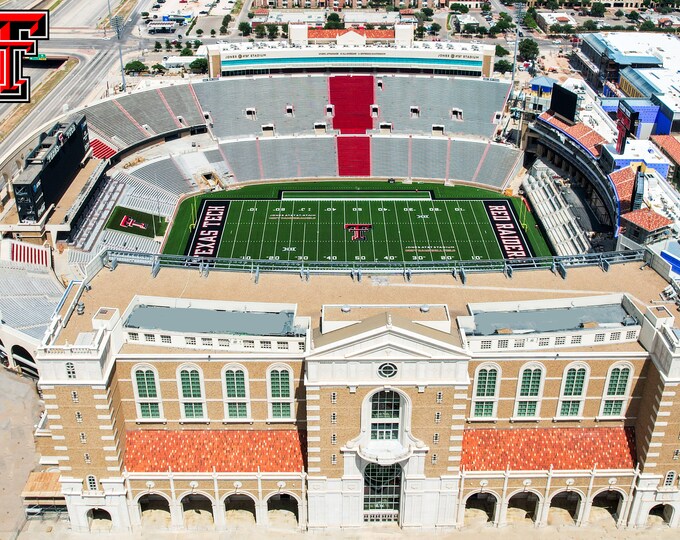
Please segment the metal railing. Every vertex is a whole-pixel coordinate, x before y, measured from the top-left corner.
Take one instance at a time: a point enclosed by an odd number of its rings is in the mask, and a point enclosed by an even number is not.
[[[644,259],[645,250],[636,250],[549,257],[531,258],[508,260],[437,261],[377,262],[361,261],[351,262],[329,261],[315,261],[255,260],[220,258],[200,258],[188,256],[156,254],[110,249],[100,253],[102,263],[113,269],[118,263],[147,266],[152,267],[152,274],[156,275],[161,268],[195,268],[205,275],[211,271],[229,271],[258,273],[294,273],[304,277],[314,274],[348,274],[360,280],[364,272],[372,274],[403,274],[408,280],[412,274],[429,273],[450,273],[464,281],[466,274],[498,272],[511,276],[514,271],[544,269],[564,274],[569,267],[599,266],[606,271],[609,265],[634,261],[640,261]]]

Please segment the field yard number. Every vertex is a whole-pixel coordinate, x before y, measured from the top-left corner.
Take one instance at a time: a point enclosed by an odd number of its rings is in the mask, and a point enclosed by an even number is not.
[[[248,210],[248,211],[253,212],[257,211],[257,208],[255,207],[250,207]]]
[[[337,209],[333,207],[329,207],[325,209],[327,210],[325,211],[334,211]]]
[[[382,258],[385,260],[391,261],[395,260],[395,256],[386,256]]]
[[[281,212],[286,211],[286,209],[281,207],[277,208],[274,208],[274,211]]]
[[[481,256],[472,256],[471,259],[474,260],[481,260]]]
[[[422,256],[412,256],[412,260],[416,261],[420,261],[424,260],[424,257]]]
[[[464,210],[464,209],[460,207],[456,207],[455,206],[454,211],[463,212]]]
[[[366,260],[366,257],[364,256],[355,256],[355,260],[357,260],[361,261]]]
[[[414,211],[414,208],[408,207],[406,207],[402,210],[409,212]]]
[[[297,256],[296,259],[302,261],[308,260],[308,256]]]
[[[440,208],[430,207],[429,210],[435,212],[440,212],[441,210]]]
[[[377,211],[382,212],[387,212],[388,210],[388,209],[383,207],[379,207],[378,209],[377,207]]]
[[[326,260],[333,261],[337,260],[337,256],[328,256],[324,257]]]
[[[352,211],[362,211],[362,208],[360,207],[356,207],[352,208]]]

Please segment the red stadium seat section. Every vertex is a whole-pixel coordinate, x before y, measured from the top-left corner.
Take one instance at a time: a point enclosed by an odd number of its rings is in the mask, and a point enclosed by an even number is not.
[[[371,176],[371,158],[370,149],[371,141],[369,136],[360,137],[355,136],[343,137],[342,135],[337,137],[338,167],[338,174],[341,176],[357,177],[362,176]]]
[[[373,129],[373,118],[371,114],[371,106],[374,102],[374,94],[375,82],[373,76],[334,76],[329,78],[329,99],[334,108],[333,128],[344,134],[366,134],[367,130]]]

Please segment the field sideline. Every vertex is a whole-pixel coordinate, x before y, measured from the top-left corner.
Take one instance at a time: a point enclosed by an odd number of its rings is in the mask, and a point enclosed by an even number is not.
[[[420,262],[499,259],[551,255],[549,250],[522,200],[508,198],[494,192],[465,186],[446,187],[439,184],[392,184],[363,181],[358,187],[356,183],[302,183],[244,187],[238,190],[206,194],[183,201],[164,247],[163,253],[252,260],[367,262]],[[527,224],[524,231],[520,225],[520,217]]]

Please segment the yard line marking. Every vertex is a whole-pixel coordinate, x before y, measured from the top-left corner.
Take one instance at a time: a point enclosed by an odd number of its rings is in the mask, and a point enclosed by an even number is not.
[[[413,244],[415,249],[416,257],[419,257],[419,255],[416,237],[411,216],[411,211],[406,211],[407,215],[408,213],[410,227],[411,229],[411,236]],[[409,206],[407,206],[407,208],[412,208]],[[418,260],[417,258],[413,260]]]
[[[429,252],[430,254],[430,260],[433,260],[433,257],[432,246],[430,242],[429,234],[427,224],[426,226],[425,218],[420,218],[422,221]],[[418,201],[418,203],[420,207],[421,213],[420,215],[425,215],[422,205],[422,201]]]
[[[455,203],[455,201],[449,201],[451,200],[445,202],[445,208],[447,215],[449,219],[449,224],[451,231],[454,243],[456,247],[456,255],[458,260],[462,260],[460,249],[455,232],[452,219],[449,210],[449,203]]]
[[[402,260],[405,261],[405,252],[403,243],[402,238],[399,221],[397,212],[396,201],[393,201],[394,208],[395,214],[395,223],[397,226],[398,233],[399,239],[399,244],[402,254]]]
[[[375,242],[375,234],[373,231],[371,234],[371,239],[373,251],[373,261],[377,261],[376,249]],[[368,209],[369,207],[369,219],[371,224],[373,225],[372,210],[372,206],[371,201],[367,201],[369,202]]]
[[[274,240],[274,245],[273,254],[275,255],[277,251],[278,239],[279,232],[281,220],[281,216],[283,212],[285,209],[283,205],[283,202],[279,201],[279,208],[282,209],[278,211],[278,216],[276,226],[276,234]]]
[[[319,221],[316,228],[317,233],[316,248],[316,261],[320,261],[319,256],[320,234],[320,226],[321,222]],[[317,201],[317,219],[319,220],[321,219],[321,215],[320,210],[321,201]]]
[[[344,256],[344,261],[348,261],[347,252],[347,235],[344,231],[344,226],[343,229],[343,234]],[[343,222],[347,224],[346,215],[346,203],[344,202],[342,203],[343,209]]]
[[[356,208],[356,213],[357,215],[356,222],[359,223],[362,221],[359,214],[358,205],[360,201],[356,200],[353,204],[355,205],[354,208]],[[358,251],[359,251],[358,260],[355,256],[355,260],[357,260],[361,261],[362,253],[361,249],[362,241],[358,239],[357,243]]]
[[[232,247],[229,258],[234,258],[234,252],[236,245],[236,241],[234,241],[238,238],[239,226],[240,228],[242,214],[245,203],[240,200],[241,206],[237,223],[236,230],[234,234],[234,238],[232,241]],[[225,220],[225,229],[229,219],[229,214],[232,208],[232,204],[237,201],[233,201],[229,206]],[[225,239],[223,237],[222,241],[223,243]]]
[[[290,222],[290,230],[288,246],[290,248],[291,246],[293,230],[294,226],[295,218],[295,204],[293,201],[293,208],[291,212],[291,216],[292,218]],[[292,252],[291,252],[289,248],[288,253],[288,257],[287,260],[290,261],[290,256]],[[303,240],[304,238],[304,228],[303,229]],[[303,226],[304,227],[304,223]]]
[[[387,232],[388,228],[387,227],[386,216],[387,210],[383,203],[382,202],[381,206],[384,210],[381,212],[383,216],[384,227],[383,234],[384,232],[385,241],[385,245],[387,252],[387,259],[389,262],[391,256],[389,246],[390,242],[387,236]]]
[[[487,260],[491,259],[491,258],[487,245],[487,241],[484,239],[480,224],[478,220],[477,221],[477,217],[472,208],[472,203],[471,201],[467,201],[470,206],[471,209],[475,218],[475,222],[477,226],[477,228],[479,232],[479,237],[482,242],[484,249],[486,253],[486,258]]]
[[[262,231],[262,236],[260,240],[260,248],[259,252],[258,259],[262,259],[262,252],[264,241],[265,234],[267,227],[267,217],[269,214],[269,206],[271,201],[268,200],[264,220]]]
[[[442,249],[445,257],[449,256],[448,255],[445,242],[442,233],[438,217],[439,212],[434,211],[435,219],[441,242]],[[436,208],[435,205],[434,207],[435,203],[433,200],[432,204],[432,208]]]
[[[475,257],[477,256],[475,252],[474,251],[474,246],[468,230],[467,227],[465,220],[465,216],[460,216],[462,217],[462,221],[468,240],[468,245],[470,246],[471,252],[471,257]],[[466,202],[464,201],[459,201],[459,203]]]

